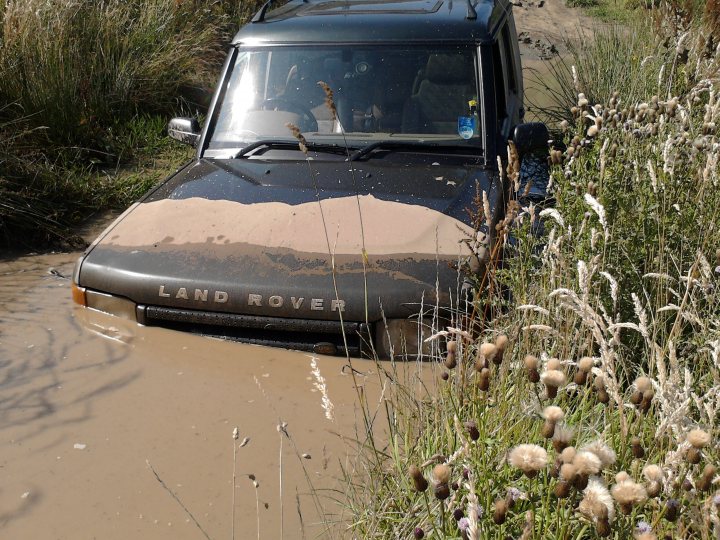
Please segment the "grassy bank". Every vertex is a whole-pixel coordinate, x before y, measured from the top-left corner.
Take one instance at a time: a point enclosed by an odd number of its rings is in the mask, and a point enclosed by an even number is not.
[[[479,291],[477,301],[457,316],[454,326],[435,335],[447,352],[435,359],[433,390],[419,396],[390,374],[387,379],[389,442],[377,446],[368,440],[354,474],[348,474],[348,508],[353,535],[364,538],[686,538],[711,539],[720,534],[720,453],[720,184],[720,50],[699,18],[678,19],[673,9],[651,14],[680,23],[650,43],[654,57],[643,64],[643,84],[627,84],[627,51],[633,35],[617,33],[617,50],[600,43],[577,47],[570,65],[571,102],[558,103],[568,110],[565,122],[553,124],[561,141],[552,152],[552,193],[556,203],[545,208],[512,204],[499,236],[505,244],[506,262]],[[592,72],[598,59],[606,69]]]
[[[167,119],[175,114],[203,112],[230,36],[261,2],[148,0],[87,2],[80,0],[11,0],[0,5],[0,198],[0,245],[17,245],[68,239],[67,227],[98,209],[113,205],[124,206],[150,185],[153,179],[143,176],[149,162],[158,161],[165,164],[154,176],[170,171],[189,154],[176,151],[160,141]]]

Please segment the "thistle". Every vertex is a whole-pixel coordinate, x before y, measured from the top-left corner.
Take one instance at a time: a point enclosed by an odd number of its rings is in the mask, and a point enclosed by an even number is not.
[[[447,342],[447,355],[444,364],[449,369],[454,369],[457,365],[456,357],[457,355],[457,341],[452,340]]]
[[[484,367],[485,368],[489,367],[489,363],[493,361],[498,351],[496,345],[492,343],[482,343],[478,349],[475,365],[477,371],[481,371]]]
[[[528,478],[532,478],[536,476],[538,472],[546,467],[548,462],[547,452],[540,446],[532,444],[521,444],[511,450],[508,459],[511,465],[521,470]]]
[[[478,386],[479,390],[484,391],[488,391],[490,383],[490,370],[485,367],[480,371],[478,379]]]
[[[642,473],[647,481],[646,488],[649,497],[653,498],[658,496],[662,490],[664,479],[664,472],[660,466],[653,464],[648,464],[643,469]]]
[[[472,420],[465,422],[464,426],[466,429],[471,440],[476,441],[479,439],[480,435],[476,422]]]
[[[423,492],[427,489],[428,485],[427,481],[424,477],[420,469],[415,465],[411,465],[409,468],[408,473],[412,480],[414,484],[415,490],[419,492]]]
[[[600,472],[602,465],[601,459],[593,453],[588,451],[580,451],[575,456],[572,462],[576,469],[577,475],[575,479],[574,484],[577,489],[585,489],[588,484],[589,477],[596,475]]]
[[[645,452],[640,439],[637,437],[633,437],[631,440],[631,449],[633,457],[640,459],[645,456]]]
[[[446,464],[438,464],[433,469],[432,475],[435,497],[440,500],[444,500],[448,498],[450,494],[449,480],[450,478],[450,467]]]
[[[506,335],[500,334],[496,339],[494,344],[496,348],[496,353],[492,361],[497,365],[499,365],[502,363],[503,357],[509,341]]]
[[[630,479],[614,484],[611,490],[612,495],[618,504],[623,514],[629,515],[635,506],[643,505],[647,498],[647,493],[644,487]]]
[[[602,537],[610,535],[610,523],[614,520],[615,512],[611,496],[601,478],[594,477],[589,479],[587,487],[583,491],[583,498],[578,506],[578,511],[594,524],[598,535]]]
[[[712,487],[712,483],[716,473],[716,467],[710,464],[706,464],[700,477],[696,482],[696,486],[699,491],[708,491]]]
[[[556,452],[561,452],[567,448],[572,440],[574,434],[574,430],[566,426],[560,425],[555,427],[553,436],[552,441],[553,446]]]
[[[508,509],[508,505],[505,499],[497,499],[494,504],[494,508],[493,519],[494,523],[499,525],[505,523]]]
[[[706,431],[699,429],[692,429],[687,435],[687,441],[691,446],[687,452],[687,458],[690,463],[695,464],[699,463],[702,458],[702,448],[708,445],[711,439],[710,435]]]
[[[581,450],[591,452],[597,456],[600,460],[602,469],[613,465],[616,460],[616,452],[603,441],[599,439],[597,439],[584,446]]]
[[[575,374],[574,379],[574,383],[580,386],[585,385],[587,382],[589,374],[594,364],[594,359],[591,357],[582,357],[578,362],[577,366],[578,368]]]
[[[558,389],[565,384],[566,379],[565,375],[562,371],[555,369],[548,369],[542,373],[540,377],[542,382],[545,384],[548,398],[553,399],[557,396]]]
[[[527,355],[524,359],[524,364],[528,373],[528,378],[531,383],[536,383],[540,381],[540,375],[537,368],[538,366],[538,358],[532,355]]]
[[[552,438],[555,432],[556,424],[564,418],[564,412],[560,407],[552,405],[544,408],[542,416],[545,420],[541,433],[546,438]]]
[[[596,376],[594,382],[595,388],[597,392],[598,397],[598,401],[603,404],[608,404],[610,400],[609,394],[606,389],[605,382],[603,376]]]

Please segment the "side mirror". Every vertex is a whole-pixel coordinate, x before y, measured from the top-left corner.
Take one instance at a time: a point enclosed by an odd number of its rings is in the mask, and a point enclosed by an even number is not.
[[[549,132],[545,124],[540,122],[531,122],[517,125],[514,130],[512,139],[520,156],[521,156],[541,150],[548,151],[548,141],[550,138]]]
[[[178,117],[170,120],[167,127],[168,136],[185,144],[196,146],[199,142],[201,131],[200,125],[197,119],[193,118]]]

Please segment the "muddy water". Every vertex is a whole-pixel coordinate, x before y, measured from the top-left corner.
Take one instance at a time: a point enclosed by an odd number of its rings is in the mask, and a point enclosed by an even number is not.
[[[342,508],[332,501],[344,490],[339,464],[352,467],[351,446],[342,437],[356,438],[357,393],[343,359],[320,357],[317,362],[334,409],[329,421],[311,373],[310,358],[302,353],[230,343],[154,328],[142,328],[119,319],[71,305],[68,278],[77,253],[28,257],[0,262],[0,538],[20,538],[231,538],[233,523],[233,445],[236,451],[235,538],[281,538],[316,538],[324,529],[321,520],[343,520]],[[354,360],[354,367],[367,375],[356,378],[373,401],[379,395],[373,363]],[[319,513],[309,489],[309,481],[321,494]],[[325,536],[342,537],[342,526],[336,526]],[[286,421],[289,438],[277,431],[278,423]],[[232,441],[233,427],[239,427],[239,440]],[[412,363],[406,367],[411,375],[418,368]],[[260,485],[256,491],[249,475]]]

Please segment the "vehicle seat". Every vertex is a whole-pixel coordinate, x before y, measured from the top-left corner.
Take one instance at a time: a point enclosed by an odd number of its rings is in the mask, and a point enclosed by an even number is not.
[[[406,133],[420,133],[457,134],[457,117],[468,114],[468,103],[476,94],[474,87],[475,72],[470,57],[453,54],[431,54],[428,59],[426,68],[419,74],[420,80],[415,94],[406,102],[403,112],[402,131]]]

